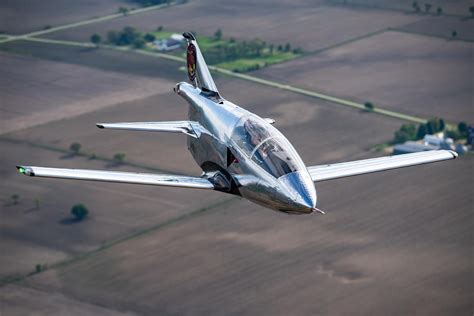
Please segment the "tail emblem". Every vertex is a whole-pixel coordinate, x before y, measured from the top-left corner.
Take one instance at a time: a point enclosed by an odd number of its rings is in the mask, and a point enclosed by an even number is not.
[[[191,43],[190,43],[187,48],[187,68],[189,80],[195,85],[196,73],[196,59],[197,61],[196,54],[196,50],[195,46]]]

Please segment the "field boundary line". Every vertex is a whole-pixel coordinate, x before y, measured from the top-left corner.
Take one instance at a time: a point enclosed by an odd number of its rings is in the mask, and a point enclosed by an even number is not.
[[[212,66],[209,66],[210,69],[223,74],[245,80],[250,81],[269,86],[311,97],[316,98],[361,110],[366,110],[364,104],[340,98],[297,87],[268,80],[244,74],[234,72],[224,69]],[[426,123],[428,119],[402,113],[375,107],[371,112],[415,123]]]
[[[142,236],[168,227],[183,221],[192,219],[202,214],[214,211],[221,206],[237,201],[238,198],[234,196],[230,198],[217,201],[206,206],[201,207],[192,211],[167,220],[161,223],[159,223],[143,229],[115,239],[110,241],[103,242],[100,246],[93,250],[79,254],[74,256],[51,264],[39,272],[33,272],[23,275],[7,276],[0,280],[0,287],[7,286],[8,284],[17,283],[25,280],[30,277],[44,272],[50,270],[66,266],[87,258],[117,245],[123,242],[129,241]]]
[[[474,41],[474,40],[468,39],[459,38],[453,39],[451,37],[432,34],[431,34],[420,32],[409,30],[398,28],[390,28],[386,30],[389,31],[408,34],[409,34],[422,36],[439,39],[443,39],[449,41],[453,41],[469,43],[473,43]]]
[[[344,8],[352,8],[356,9],[360,8],[365,9],[369,9],[383,11],[389,11],[403,13],[407,15],[416,15],[422,17],[434,17],[438,16],[434,12],[426,14],[422,12],[418,13],[410,9],[397,8],[382,6],[372,5],[360,3],[349,3],[345,4],[338,2],[330,1],[329,5],[336,6]],[[471,16],[466,15],[462,15],[458,13],[450,13],[444,12],[442,16],[454,18],[468,18]]]
[[[277,83],[279,82],[264,79],[250,75],[235,72],[214,66],[209,65],[209,69],[216,72],[232,77],[238,78],[268,86],[273,87],[292,92],[302,95],[319,99],[345,106],[361,110],[366,110],[364,104],[317,92],[285,84]],[[187,59],[180,57],[167,54],[150,52],[123,46],[102,45],[99,47],[103,48],[121,51],[128,51],[148,56],[162,58],[178,62],[185,62]],[[428,119],[398,112],[376,107],[370,112],[414,123],[426,123]],[[87,47],[96,47],[91,43],[47,39],[41,38],[30,38],[28,37],[23,40],[54,44]]]
[[[309,56],[316,55],[322,52],[329,50],[358,41],[364,39],[377,35],[382,34],[387,31],[391,29],[389,28],[384,28],[379,30],[368,33],[352,38],[330,45],[326,47],[321,48],[303,55],[302,58]],[[292,60],[287,60],[290,61]]]
[[[59,153],[64,155],[73,154],[70,150],[46,144],[40,143],[36,141],[32,141],[26,140],[0,135],[0,142],[6,142],[12,144],[19,144],[26,145],[32,147]],[[168,174],[175,175],[182,175],[182,173],[176,171],[164,169],[156,167],[149,166],[134,162],[130,161],[125,161],[120,165],[125,166],[130,166],[149,171]],[[101,161],[108,163],[115,163],[114,159],[99,155],[95,154],[93,159],[89,158],[94,154],[82,151],[73,155],[91,160]],[[34,128],[38,126],[34,126]]]
[[[8,37],[5,39],[1,39],[0,42],[1,43],[7,42],[19,39],[23,39],[55,32],[63,30],[77,27],[92,24],[109,20],[143,13],[163,8],[172,6],[178,4],[174,1],[167,4],[162,4],[151,6],[146,7],[133,10],[129,10],[127,14],[125,15],[121,13],[116,13],[94,18],[92,18],[80,21],[49,28],[47,29],[36,31],[17,36],[8,34],[3,35]]]

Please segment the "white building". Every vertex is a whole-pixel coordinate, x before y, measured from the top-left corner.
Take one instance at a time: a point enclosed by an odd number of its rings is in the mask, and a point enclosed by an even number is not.
[[[182,41],[178,41],[171,38],[167,39],[155,40],[153,43],[154,47],[160,51],[170,51],[181,48],[182,46]]]

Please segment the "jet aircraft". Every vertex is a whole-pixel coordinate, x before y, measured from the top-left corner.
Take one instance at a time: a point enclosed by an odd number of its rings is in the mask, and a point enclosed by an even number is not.
[[[16,166],[19,172],[28,176],[73,179],[127,183],[211,190],[215,190],[240,196],[267,208],[292,214],[308,214],[314,212],[325,213],[316,207],[317,197],[314,183],[334,179],[451,159],[457,158],[456,152],[448,150],[439,150],[324,165],[306,166],[295,149],[285,136],[272,125],[276,122],[269,118],[262,118],[223,98],[217,88],[193,34],[186,31],[183,35],[187,43],[187,71],[190,83],[182,82],[176,84],[174,91],[189,103],[188,120],[181,121],[109,123],[101,123],[95,124],[102,129],[128,130],[132,131],[184,133],[187,137],[188,149],[196,162],[203,171],[202,176],[191,176],[73,169],[53,168],[30,166]]]

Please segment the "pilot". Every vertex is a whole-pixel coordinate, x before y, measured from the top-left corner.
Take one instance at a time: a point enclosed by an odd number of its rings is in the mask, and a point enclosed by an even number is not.
[[[261,126],[249,119],[244,123],[244,127],[246,131],[250,138],[250,142],[253,148],[259,145],[263,140],[269,136],[267,131]]]

